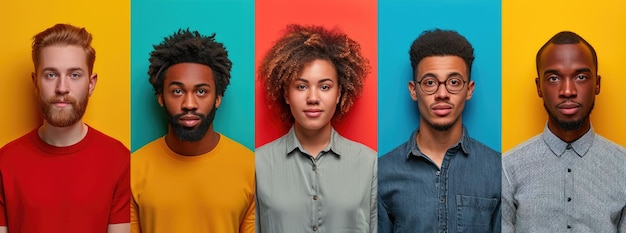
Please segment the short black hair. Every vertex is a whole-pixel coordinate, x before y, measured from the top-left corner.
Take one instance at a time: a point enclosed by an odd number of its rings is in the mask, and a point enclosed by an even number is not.
[[[597,73],[598,66],[597,55],[595,50],[592,45],[587,42],[584,38],[573,32],[569,31],[561,31],[555,35],[543,45],[537,53],[536,58],[536,69],[539,76],[539,66],[540,58],[542,54],[546,47],[550,44],[555,44],[559,45],[566,44],[577,44],[582,42],[585,45],[590,49],[595,68]]]
[[[203,36],[197,31],[184,30],[180,29],[172,35],[165,38],[162,43],[153,46],[155,50],[150,53],[149,60],[150,64],[148,72],[149,77],[149,81],[152,85],[157,95],[163,93],[164,78],[167,68],[173,65],[186,62],[207,65],[213,71],[216,89],[216,96],[219,95],[223,96],[230,79],[230,71],[232,67],[232,62],[228,57],[228,53],[223,44],[215,41],[215,33],[209,36]]]
[[[419,63],[423,58],[433,56],[457,56],[463,59],[466,64],[469,78],[471,77],[471,70],[474,58],[474,49],[467,39],[455,31],[449,30],[433,29],[435,30],[427,30],[421,33],[421,34],[418,38],[414,40],[409,51],[410,58],[414,76]]]

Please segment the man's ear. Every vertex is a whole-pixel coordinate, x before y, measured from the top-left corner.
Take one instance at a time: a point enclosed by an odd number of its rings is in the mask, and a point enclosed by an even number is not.
[[[95,89],[95,88],[97,81],[97,77],[98,77],[97,73],[93,73],[90,77],[89,79],[89,83],[88,96],[92,96],[91,95]]]
[[[410,93],[410,95],[413,100],[413,101],[417,101],[417,96],[416,83],[412,80],[408,82],[408,89]]]
[[[543,97],[540,85],[540,80],[537,76],[535,79],[535,82],[538,95],[540,98],[544,98]]]
[[[595,95],[598,95],[600,93],[601,81],[601,77],[602,76],[598,75],[596,81],[596,86]]]
[[[164,103],[163,99],[163,95],[164,94],[160,93],[158,94],[157,95],[157,100],[160,106],[162,107],[164,106],[163,102]]]

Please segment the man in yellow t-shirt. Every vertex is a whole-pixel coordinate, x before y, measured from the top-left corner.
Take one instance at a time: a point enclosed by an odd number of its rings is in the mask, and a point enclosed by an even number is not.
[[[153,49],[150,59],[149,80],[155,89],[158,101],[165,111],[169,124],[169,129],[166,135],[146,145],[131,155],[131,187],[132,193],[131,216],[131,233],[169,233],[254,232],[255,205],[254,154],[247,148],[214,130],[212,123],[230,79],[230,71],[232,64],[223,45],[214,40],[215,34],[206,37],[196,31],[179,30]]]

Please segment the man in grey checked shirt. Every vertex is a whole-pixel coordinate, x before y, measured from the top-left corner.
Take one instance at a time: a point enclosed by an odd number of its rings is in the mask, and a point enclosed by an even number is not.
[[[599,94],[601,77],[597,74],[598,66],[596,52],[590,44],[575,33],[565,31],[556,34],[537,52],[536,63],[538,76],[535,80],[539,97],[543,98],[544,106],[549,116],[547,124],[542,133],[517,146],[504,154],[502,180],[502,232],[626,232],[626,149],[595,133],[591,125],[589,117],[595,103],[595,95]]]

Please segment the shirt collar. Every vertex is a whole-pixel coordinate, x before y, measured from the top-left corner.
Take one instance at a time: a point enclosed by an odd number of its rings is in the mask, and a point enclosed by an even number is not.
[[[295,134],[295,126],[292,126],[286,135],[286,154],[288,155],[292,154],[293,151],[297,149],[303,153],[305,151]],[[326,153],[332,151],[338,156],[345,152],[340,146],[339,140],[341,140],[341,137],[333,127],[331,127],[331,132],[330,143],[320,153]]]
[[[583,157],[587,153],[591,146],[593,142],[595,137],[595,133],[592,126],[582,137],[571,143],[567,143],[559,138],[550,130],[546,124],[544,131],[542,135],[544,141],[551,151],[558,157],[562,155],[568,147],[572,148],[578,156]]]
[[[463,124],[462,129],[462,135],[459,141],[450,148],[448,150],[459,147],[459,145],[462,151],[463,151],[465,155],[469,155],[469,151],[471,151],[471,144],[467,142],[469,142],[469,135],[465,126]],[[410,147],[408,152],[406,156],[408,160],[409,159],[411,155],[420,157],[424,157],[425,155],[420,151],[416,141],[416,138],[419,131],[419,126],[412,134],[409,139],[410,143]]]

